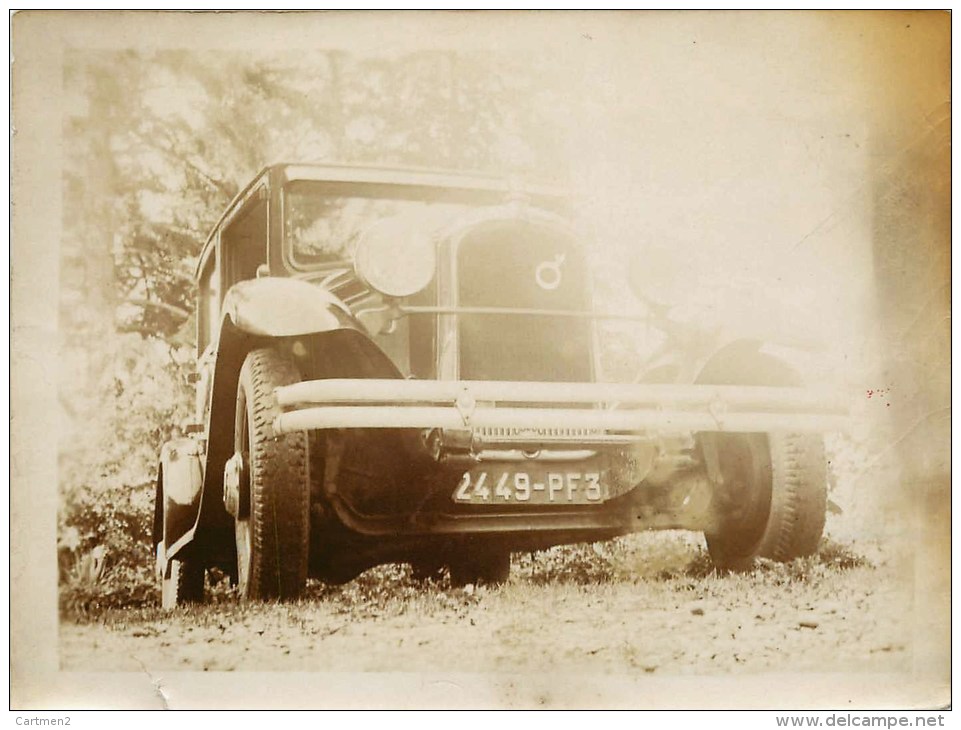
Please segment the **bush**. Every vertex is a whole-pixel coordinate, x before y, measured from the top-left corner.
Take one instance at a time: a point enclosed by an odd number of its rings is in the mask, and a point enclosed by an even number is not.
[[[107,608],[126,606],[145,606],[157,604],[159,596],[153,571],[154,561],[151,545],[151,524],[153,509],[153,483],[148,483],[129,488],[75,491],[66,502],[61,513],[58,552],[61,612],[68,615],[81,615]]]
[[[89,391],[68,390],[62,398],[72,418],[60,451],[60,498],[58,553],[61,612],[79,616],[108,607],[151,605],[158,602],[151,537],[155,470],[160,446],[189,414],[191,395],[183,375],[190,354],[157,341],[146,340],[135,334],[124,334],[100,342],[94,387]],[[69,348],[65,350],[66,361],[73,363]]]

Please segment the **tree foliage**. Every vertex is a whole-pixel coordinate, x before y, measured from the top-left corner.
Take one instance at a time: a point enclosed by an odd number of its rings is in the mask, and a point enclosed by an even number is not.
[[[61,574],[69,607],[145,600],[142,588],[151,579],[147,527],[158,446],[191,414],[191,396],[185,380],[192,361],[194,269],[203,240],[235,193],[264,166],[275,161],[316,161],[410,165],[540,174],[549,169],[565,141],[557,123],[559,111],[544,82],[546,70],[517,59],[437,51],[362,57],[334,50],[270,55],[167,50],[154,52],[81,50],[68,53],[63,80],[68,112],[65,121],[64,216],[61,269],[61,402],[67,427],[61,447]]]

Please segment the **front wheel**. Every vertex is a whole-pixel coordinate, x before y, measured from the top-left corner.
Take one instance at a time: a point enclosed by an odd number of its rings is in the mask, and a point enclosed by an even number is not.
[[[309,480],[307,460],[307,436],[305,432],[280,435],[274,433],[272,424],[280,409],[273,394],[274,388],[301,381],[297,369],[284,355],[270,348],[262,348],[249,353],[242,368],[238,388],[235,430],[235,452],[231,465],[240,472],[237,477],[240,492],[235,523],[238,589],[244,599],[293,599],[299,597],[306,587],[309,541]]]
[[[705,532],[709,552],[715,565],[721,569],[741,570],[750,569],[758,557],[784,562],[816,553],[822,534],[826,515],[826,460],[822,438],[817,434],[706,434],[701,437],[701,449],[713,449],[721,479],[715,490],[711,505],[711,525]]]

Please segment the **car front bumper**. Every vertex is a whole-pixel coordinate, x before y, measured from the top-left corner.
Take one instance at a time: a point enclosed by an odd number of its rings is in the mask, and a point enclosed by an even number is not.
[[[579,444],[628,441],[648,437],[653,433],[798,431],[819,433],[846,429],[849,409],[835,393],[793,387],[690,385],[409,380],[385,379],[331,379],[300,382],[275,389],[275,397],[284,411],[272,424],[277,434],[317,429],[377,428],[497,431],[522,440],[536,434],[538,443]]]

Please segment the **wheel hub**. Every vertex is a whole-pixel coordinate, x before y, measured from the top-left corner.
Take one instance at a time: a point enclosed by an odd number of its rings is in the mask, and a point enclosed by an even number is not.
[[[243,453],[235,452],[233,456],[226,462],[224,470],[223,489],[223,501],[226,511],[238,520],[243,520],[247,518],[249,511],[249,493],[247,481],[248,471],[246,460]]]

